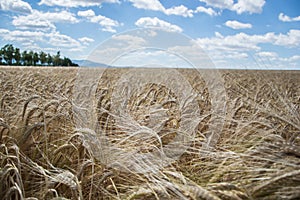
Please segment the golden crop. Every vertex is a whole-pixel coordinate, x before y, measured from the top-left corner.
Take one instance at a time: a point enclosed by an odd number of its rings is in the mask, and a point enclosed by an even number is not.
[[[179,73],[184,77],[195,91],[195,95],[180,101],[179,95],[162,83],[147,83],[139,91],[131,91],[131,95],[124,105],[125,100],[116,103],[114,93],[124,89],[117,81],[130,69],[106,69],[94,89],[81,84],[81,90],[75,93],[77,68],[32,68],[2,67],[0,74],[0,199],[186,199],[300,199],[300,85],[300,71],[249,71],[225,70],[219,71],[223,79],[222,86],[215,82],[207,83],[198,71],[190,69],[178,69]],[[180,132],[185,112],[181,109],[189,103],[189,98],[193,98],[199,109],[198,122],[191,141],[184,144],[184,153],[159,169],[154,169],[155,163],[144,165],[137,160],[137,167],[145,167],[148,171],[142,174],[125,165],[137,155],[149,155],[170,144],[180,135],[189,134]],[[81,96],[87,94],[95,100],[95,114],[97,123],[95,127],[90,126],[86,127],[77,120],[85,119],[80,115],[84,113],[84,102],[80,102]],[[114,148],[101,148],[101,134],[105,134],[105,138]],[[126,117],[118,117],[122,105],[127,109],[130,115]],[[224,113],[216,113],[214,109],[215,104],[224,105]],[[211,124],[215,123],[217,119],[222,120],[220,126],[210,129]],[[216,90],[214,94],[220,95],[214,103],[210,90]],[[119,155],[113,151],[122,149],[123,155]],[[221,86],[225,89],[226,95],[218,90]],[[188,111],[192,117],[193,111]]]

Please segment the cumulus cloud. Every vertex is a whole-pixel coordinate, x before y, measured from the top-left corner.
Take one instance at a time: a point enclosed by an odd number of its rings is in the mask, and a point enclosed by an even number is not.
[[[183,5],[181,5],[169,8],[165,8],[160,2],[159,0],[129,0],[133,5],[135,7],[139,9],[149,10],[158,11],[162,12],[167,15],[176,15],[186,17],[193,17],[193,10],[189,9]]]
[[[103,27],[102,29],[103,31],[115,33],[117,31],[113,28],[116,27],[118,27],[122,25],[117,21],[107,17],[100,15],[96,15],[94,11],[90,9],[89,10],[83,11],[78,11],[77,15],[81,17],[87,18],[90,22],[95,23],[97,23]]]
[[[164,13],[168,15],[177,15],[185,17],[193,17],[193,10],[191,10],[186,7],[182,5],[181,5],[179,6],[178,6],[167,9],[164,10]]]
[[[217,32],[215,32],[215,36],[218,38],[224,38],[224,37],[221,33]]]
[[[294,47],[299,47],[300,45],[300,30],[291,29],[287,34],[279,34],[274,36],[274,44],[279,46],[283,46],[291,48]]]
[[[18,42],[22,44],[23,48],[37,49],[43,49],[37,45],[38,44],[43,44],[47,46],[47,47],[42,50],[57,49],[59,48],[62,51],[67,52],[76,51],[80,51],[84,48],[83,44],[84,45],[88,42],[92,42],[92,39],[88,38],[80,38],[77,40],[69,36],[56,31],[49,32],[37,31],[21,30],[23,31],[17,30],[13,30],[13,31],[5,29],[0,29],[0,37],[7,41],[16,42]]]
[[[216,16],[219,14],[216,12],[211,8],[207,8],[200,6],[199,7],[198,6],[194,12],[197,13],[205,13],[211,16]]]
[[[23,42],[40,41],[45,41],[44,38],[45,33],[40,31],[24,31],[16,30],[12,31],[5,29],[0,29],[0,35],[4,40],[9,41],[14,41]]]
[[[165,21],[160,19],[156,17],[152,18],[148,17],[143,17],[139,19],[135,22],[135,24],[136,26],[144,28],[150,28],[152,27],[157,28],[161,28],[167,31],[174,32],[182,32],[183,30],[178,26]]]
[[[246,13],[251,13],[249,14],[256,13],[261,13],[262,11],[262,9],[265,4],[265,0],[238,0],[235,4],[235,1],[231,0],[200,0],[201,2],[205,2],[207,6],[208,5],[217,8],[221,9],[222,10],[226,9],[230,10],[235,11],[239,14]]]
[[[151,10],[156,11],[164,11],[165,9],[163,5],[158,1],[160,0],[130,0],[128,1],[132,2],[133,6],[139,9]]]
[[[81,43],[71,37],[67,35],[61,34],[58,32],[51,32],[53,33],[48,33],[44,35],[46,36],[44,37],[49,38],[49,43],[51,44],[55,44],[55,46],[64,47],[80,47],[81,45]]]
[[[226,21],[225,24],[226,26],[231,28],[234,29],[241,29],[252,28],[252,25],[249,23],[245,23],[239,22],[235,20],[232,21],[230,20]]]
[[[278,17],[279,20],[285,22],[291,22],[300,21],[300,16],[294,17],[292,18],[282,13],[280,13]]]
[[[55,6],[72,7],[86,7],[95,6],[99,6],[103,3],[119,3],[119,0],[96,0],[98,1],[92,0],[56,0],[41,0],[39,3],[39,5]]]
[[[292,29],[286,34],[276,34],[272,32],[267,33],[262,35],[249,35],[244,33],[240,33],[233,35],[223,36],[218,33],[218,37],[206,38],[201,38],[197,39],[198,44],[205,49],[211,50],[232,51],[248,51],[253,50],[257,51],[262,48],[257,45],[262,44],[268,44],[281,46],[289,48],[298,47],[300,46],[300,30],[296,30]]]
[[[260,57],[274,58],[279,56],[278,55],[276,52],[262,51],[255,54]]]
[[[251,13],[249,14],[256,13],[261,13],[262,11],[262,9],[265,3],[265,0],[238,0],[238,2],[232,6],[232,10],[236,11],[239,14],[246,12]]]
[[[235,35],[223,36],[222,36],[219,32],[217,37],[207,38],[201,38],[197,39],[198,44],[204,49],[209,50],[230,51],[238,51],[253,50],[257,50],[261,49],[257,46],[258,41],[253,41],[253,36],[248,35],[244,33],[239,33]]]
[[[16,27],[20,29],[27,30],[25,29],[29,30],[30,28],[30,30],[34,29],[44,31],[55,30],[56,28],[56,27],[53,23],[48,20],[36,18],[34,18],[31,20],[26,20],[27,17],[25,16],[21,16],[23,17],[15,17],[12,22],[12,24]]]
[[[25,2],[21,0],[2,0],[0,3],[0,10],[10,11],[15,12],[26,13],[30,13],[32,12],[32,8],[29,3]]]
[[[200,0],[200,2],[203,2],[210,6],[217,8],[224,9],[229,9],[233,6],[234,2],[233,0]]]
[[[9,30],[0,28],[0,35],[3,36],[8,34],[11,32]]]
[[[94,42],[94,39],[86,37],[82,37],[78,39],[81,43],[82,41],[82,44],[87,45],[88,45],[93,42]]]
[[[286,57],[282,57],[275,52],[263,51],[255,54],[255,57],[256,61],[260,62],[260,61],[266,65],[267,65],[268,68],[282,68],[280,69],[290,68],[290,69],[294,67],[299,68],[299,63],[296,62],[300,61],[300,55],[293,55]],[[266,64],[269,63],[268,65]]]
[[[67,11],[53,12],[42,12],[35,10],[33,10],[31,14],[28,15],[16,16],[13,19],[12,24],[18,28],[23,29],[30,29],[47,30],[52,29],[52,30],[56,29],[55,25],[52,23],[78,23],[79,21],[73,14]]]
[[[91,18],[95,16],[95,14],[93,10],[89,9],[89,10],[82,11],[78,11],[77,15],[78,13],[78,16],[89,18]]]
[[[294,55],[288,58],[290,62],[291,61],[296,61],[300,60],[300,55]]]
[[[196,41],[199,46],[206,50],[210,57],[218,66],[231,67],[236,64],[236,67],[242,67],[246,64],[249,68],[252,65],[258,67],[254,60],[258,61],[267,60],[277,62],[275,63],[279,65],[280,62],[282,62],[282,67],[287,66],[295,66],[292,62],[296,62],[298,57],[297,55],[289,58],[280,58],[276,52],[267,51],[263,51],[261,44],[265,44],[273,46],[281,46],[285,48],[300,48],[300,30],[296,30],[292,29],[285,33],[281,33],[277,34],[270,32],[263,34],[257,34],[251,35],[243,33],[242,32],[237,34],[225,36],[218,32],[216,32],[214,37],[198,38]],[[248,54],[256,56],[255,57],[251,56],[248,58]],[[273,65],[268,67],[274,67]],[[234,61],[231,59],[236,59]]]

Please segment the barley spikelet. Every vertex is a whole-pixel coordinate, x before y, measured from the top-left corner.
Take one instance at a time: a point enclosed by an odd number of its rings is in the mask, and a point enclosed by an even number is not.
[[[24,118],[26,111],[27,108],[29,103],[33,100],[41,97],[38,95],[34,95],[27,100],[26,101],[23,107],[22,116],[22,120],[24,120]]]
[[[266,196],[271,194],[283,185],[287,185],[291,186],[296,185],[296,186],[300,184],[300,170],[294,170],[296,171],[289,172],[279,176],[275,177],[268,181],[264,182],[261,184],[255,187],[254,188],[252,194],[255,197]]]

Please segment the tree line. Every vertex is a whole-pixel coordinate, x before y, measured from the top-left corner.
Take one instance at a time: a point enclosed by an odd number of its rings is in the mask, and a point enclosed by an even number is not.
[[[78,64],[73,63],[68,57],[61,58],[60,51],[58,51],[56,55],[52,55],[48,53],[42,52],[44,51],[37,52],[31,51],[33,50],[27,51],[26,50],[22,52],[19,48],[15,48],[12,44],[6,44],[5,46],[0,49],[0,65],[9,65],[30,66],[78,66]]]

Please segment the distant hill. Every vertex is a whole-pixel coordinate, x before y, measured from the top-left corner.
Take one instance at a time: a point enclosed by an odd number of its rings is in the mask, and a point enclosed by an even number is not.
[[[111,67],[111,66],[101,63],[94,62],[89,60],[74,60],[74,64],[75,63],[82,67]]]

